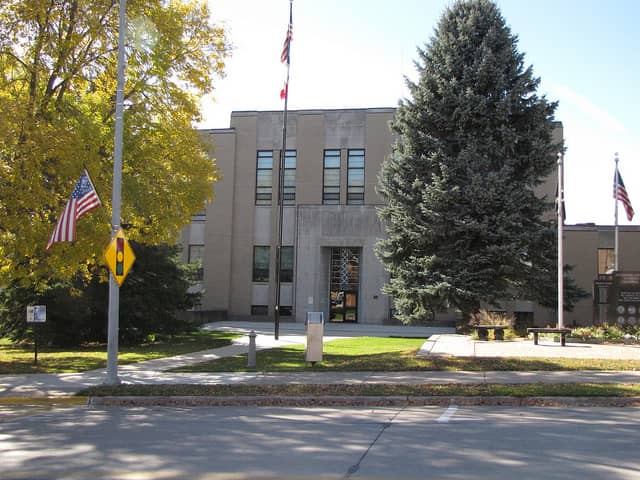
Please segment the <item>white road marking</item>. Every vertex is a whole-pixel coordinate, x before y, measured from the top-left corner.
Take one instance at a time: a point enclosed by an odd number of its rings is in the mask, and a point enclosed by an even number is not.
[[[458,410],[458,406],[453,405],[455,406],[449,406],[447,409],[437,420],[438,423],[448,423],[451,418],[456,412]]]

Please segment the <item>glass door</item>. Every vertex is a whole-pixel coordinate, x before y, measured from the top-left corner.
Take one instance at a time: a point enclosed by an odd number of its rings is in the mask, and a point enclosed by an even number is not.
[[[358,316],[359,270],[359,249],[353,248],[332,248],[331,253],[330,299],[330,304],[329,320],[333,322],[358,322]]]

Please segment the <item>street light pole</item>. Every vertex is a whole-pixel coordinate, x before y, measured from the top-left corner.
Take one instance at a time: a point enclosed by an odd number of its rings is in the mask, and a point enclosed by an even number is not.
[[[119,9],[119,27],[118,48],[117,81],[115,113],[114,157],[113,170],[112,211],[112,240],[120,228],[121,214],[122,150],[123,137],[124,83],[125,48],[126,19],[126,0],[120,0]],[[118,384],[118,346],[119,314],[119,288],[111,272],[109,286],[108,327],[107,368],[107,384]]]
[[[564,328],[563,306],[564,300],[564,288],[563,265],[563,234],[564,212],[563,171],[563,157],[562,153],[558,153],[557,157],[558,167],[558,187],[557,210],[558,236],[557,241],[558,245],[557,249],[558,259],[557,267],[558,271],[557,275],[558,287],[558,328]]]

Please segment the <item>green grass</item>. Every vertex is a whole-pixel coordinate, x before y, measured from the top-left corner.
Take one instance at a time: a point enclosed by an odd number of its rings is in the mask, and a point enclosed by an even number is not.
[[[257,371],[267,372],[294,371],[408,371],[433,370],[454,371],[542,371],[565,370],[640,370],[640,360],[609,360],[558,358],[504,358],[456,357],[450,356],[418,358],[414,355],[423,343],[425,339],[361,337],[330,341],[324,344],[323,361],[311,366],[304,358],[305,345],[288,346],[257,352]],[[224,372],[247,371],[247,358],[245,354],[180,368],[173,371],[182,372]]]
[[[60,373],[79,372],[106,367],[107,353],[107,346],[103,344],[96,344],[70,349],[38,347],[38,364],[34,366],[34,344],[22,345],[16,345],[4,339],[0,342],[0,374],[47,373]],[[123,346],[119,347],[118,364],[126,364],[149,360],[225,346],[230,344],[232,339],[241,335],[224,332],[213,332],[197,331],[184,334],[176,335],[164,341],[158,341],[137,346]]]
[[[468,396],[499,396],[522,397],[557,396],[582,397],[640,397],[640,384],[591,384],[585,383],[543,384],[534,384],[380,384],[280,385],[139,385],[94,386],[79,392],[77,396],[294,396]]]

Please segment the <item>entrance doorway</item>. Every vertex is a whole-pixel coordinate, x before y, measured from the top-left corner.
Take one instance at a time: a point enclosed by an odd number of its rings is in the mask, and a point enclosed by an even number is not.
[[[331,255],[330,282],[330,305],[329,320],[333,322],[347,322],[354,323],[358,321],[359,266],[360,260],[360,250],[356,248],[331,248]]]

